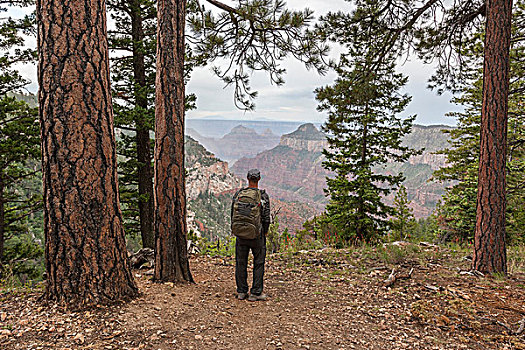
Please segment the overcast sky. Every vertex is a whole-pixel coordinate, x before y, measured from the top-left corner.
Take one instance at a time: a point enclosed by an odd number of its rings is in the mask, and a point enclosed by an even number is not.
[[[233,89],[224,89],[222,83],[212,75],[209,68],[202,68],[195,71],[187,90],[196,93],[198,110],[188,112],[188,118],[209,118],[252,119],[264,119],[323,122],[326,116],[316,111],[317,103],[313,92],[316,87],[331,84],[335,78],[335,73],[330,73],[325,76],[319,76],[315,71],[307,71],[303,65],[290,59],[284,66],[287,70],[285,77],[285,85],[279,87],[271,85],[268,81],[268,77],[262,73],[258,73],[252,76],[252,88],[258,91],[259,95],[256,101],[256,110],[252,112],[240,111],[233,106]],[[449,117],[445,117],[446,113],[459,108],[450,103],[450,93],[439,96],[433,91],[427,89],[427,82],[434,70],[432,66],[424,65],[416,59],[402,65],[399,69],[410,78],[405,90],[408,94],[413,96],[413,100],[403,115],[417,115],[416,123],[428,125],[433,124],[443,124],[454,125],[455,121]],[[316,18],[330,11],[345,10],[350,9],[348,2],[341,0],[311,0],[307,1],[299,0],[287,0],[288,6],[294,9],[302,9],[305,5],[314,11]],[[233,4],[233,1],[225,0],[226,3]]]
[[[333,72],[321,77],[314,71],[307,71],[302,64],[289,59],[283,64],[287,71],[284,85],[279,87],[270,84],[268,76],[263,73],[255,73],[251,78],[252,89],[258,91],[259,95],[255,102],[257,109],[253,112],[246,112],[239,110],[234,106],[232,89],[224,89],[222,82],[211,73],[210,67],[200,68],[194,71],[186,91],[197,94],[197,110],[188,112],[187,118],[225,118],[230,119],[308,121],[323,122],[326,116],[316,110],[317,103],[313,92],[316,87],[331,84],[336,76]],[[416,123],[425,125],[434,124],[444,124],[452,125],[456,122],[451,117],[445,117],[446,113],[459,108],[449,103],[451,97],[448,93],[440,96],[426,88],[427,82],[433,71],[433,66],[424,65],[415,58],[400,67],[401,71],[410,78],[405,90],[413,99],[403,116],[417,114]],[[287,0],[288,6],[293,9],[300,9],[306,5],[314,11],[316,18],[330,11],[349,9],[349,4],[342,0],[310,0],[306,2],[302,0]],[[37,92],[36,66],[22,66],[21,74],[33,82],[27,87],[30,92]],[[13,16],[19,15],[19,11],[10,11]],[[234,4],[232,0],[224,0],[225,3]],[[30,45],[36,45],[35,41],[31,40]]]

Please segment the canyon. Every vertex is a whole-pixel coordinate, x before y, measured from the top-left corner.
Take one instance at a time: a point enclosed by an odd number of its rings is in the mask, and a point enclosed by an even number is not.
[[[236,190],[246,185],[245,175],[250,168],[260,168],[262,176],[259,187],[267,190],[270,196],[274,215],[278,215],[281,230],[287,228],[292,232],[301,228],[304,221],[322,212],[328,201],[325,193],[326,178],[334,175],[322,167],[324,159],[322,150],[327,147],[326,135],[310,122],[299,126],[294,131],[278,136],[271,130],[259,128],[260,132],[239,124],[221,137],[204,136],[206,129],[196,130],[188,129],[188,134],[199,137],[200,141],[187,136],[186,145],[187,195],[189,204],[188,221],[190,231],[214,239],[228,236],[230,223],[229,213],[232,197]],[[448,146],[447,135],[441,131],[450,127],[441,125],[431,126],[415,125],[411,134],[406,136],[403,143],[411,148],[423,150],[420,155],[414,156],[404,163],[389,163],[385,166],[374,170],[383,173],[403,173],[406,178],[404,182],[416,218],[423,218],[430,215],[443,194],[447,184],[432,182],[432,172],[447,164],[444,156],[436,152]],[[386,203],[392,204],[395,191],[384,199]],[[237,160],[228,164],[227,159]]]

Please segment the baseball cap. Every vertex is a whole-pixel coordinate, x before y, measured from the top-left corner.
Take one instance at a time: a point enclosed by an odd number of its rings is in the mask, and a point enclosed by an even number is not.
[[[250,169],[247,174],[247,178],[249,179],[256,180],[260,180],[261,177],[260,172],[258,169]]]

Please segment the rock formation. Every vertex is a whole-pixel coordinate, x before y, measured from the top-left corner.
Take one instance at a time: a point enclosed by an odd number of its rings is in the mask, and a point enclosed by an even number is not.
[[[243,157],[232,166],[232,170],[236,175],[241,176],[251,168],[260,168],[262,175],[260,184],[262,188],[266,188],[273,197],[286,201],[296,201],[308,204],[320,211],[326,202],[324,191],[326,184],[326,177],[331,174],[322,167],[323,156],[320,151],[326,146],[326,140],[324,134],[317,129],[313,124],[303,124],[296,131],[282,136],[279,145],[272,149],[263,152],[252,158]]]
[[[210,238],[227,235],[229,231],[229,222],[228,207],[230,203],[232,193],[237,189],[242,187],[243,181],[231,173],[227,163],[217,158],[196,141],[190,137],[186,137],[185,145],[186,153],[186,195],[189,203],[187,217],[188,231],[198,236],[206,235]]]
[[[238,160],[232,167],[232,171],[238,175],[242,175],[250,168],[259,168],[263,174],[261,185],[269,190],[275,197],[285,201],[297,201],[307,203],[321,212],[327,201],[323,191],[326,186],[326,176],[334,176],[321,166],[324,158],[321,152],[327,145],[325,134],[320,131],[312,124],[303,124],[296,131],[282,136],[279,145],[272,149],[263,152],[252,158],[244,157]],[[386,173],[396,173],[403,172],[406,178],[405,184],[416,217],[424,217],[430,215],[443,194],[445,185],[429,181],[432,176],[433,171],[446,164],[445,156],[434,153],[448,146],[447,136],[440,131],[451,127],[443,126],[423,126],[415,125],[411,134],[407,135],[404,141],[406,145],[416,149],[425,149],[421,155],[412,157],[405,163],[390,163],[376,171]],[[384,200],[389,204],[393,202],[394,192]]]
[[[287,146],[293,149],[298,150],[305,150],[309,152],[320,152],[329,145],[326,140],[326,135],[320,131],[311,123],[307,123],[302,125],[295,131],[289,134],[283,135],[281,138],[280,145]]]

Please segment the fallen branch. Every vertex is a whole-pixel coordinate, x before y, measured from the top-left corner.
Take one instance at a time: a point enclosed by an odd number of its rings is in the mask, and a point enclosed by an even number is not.
[[[132,255],[131,255],[130,259],[131,265],[134,269],[149,268],[155,267],[154,266],[155,259],[154,254],[154,250],[149,248],[142,248],[137,252]]]
[[[389,276],[384,282],[385,287],[390,287],[398,280],[403,279],[407,279],[411,278],[412,274],[414,269],[412,268],[409,272],[408,274],[404,274],[396,275],[395,270],[395,268],[394,268]]]
[[[466,294],[461,291],[448,287],[447,290],[449,292],[454,296],[460,298],[464,299],[465,300],[471,300],[470,296]]]
[[[512,311],[520,314],[524,316],[525,316],[525,310],[519,309],[511,306],[503,305],[496,305],[496,308],[503,310],[510,311]]]
[[[517,324],[519,324],[519,328],[515,331],[512,330],[510,326],[509,326],[503,322],[489,318],[484,317],[481,319],[488,321],[494,325],[498,325],[506,329],[507,333],[510,335],[520,335],[525,329],[525,317],[523,317],[521,321]]]
[[[431,248],[435,248],[439,249],[440,247],[437,245],[427,242],[420,242],[419,245],[423,247]]]
[[[476,270],[468,270],[470,271],[464,270],[459,269],[461,268],[456,268],[458,272],[458,274],[463,275],[468,275],[476,277],[482,277],[486,276],[481,272]]]

